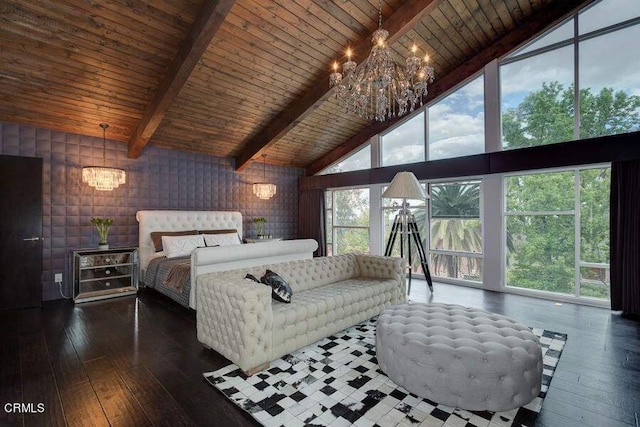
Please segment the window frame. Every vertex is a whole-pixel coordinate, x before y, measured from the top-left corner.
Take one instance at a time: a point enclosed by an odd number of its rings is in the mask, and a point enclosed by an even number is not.
[[[502,258],[502,289],[511,292],[520,293],[533,296],[558,296],[579,301],[587,301],[597,304],[610,304],[610,291],[608,299],[604,299],[581,295],[581,285],[582,281],[581,272],[582,267],[592,267],[610,270],[610,263],[597,263],[582,261],[581,256],[582,249],[581,240],[581,188],[580,171],[594,169],[611,168],[611,163],[599,163],[597,164],[582,165],[566,168],[553,168],[515,172],[502,175],[502,239],[504,251]],[[573,216],[574,220],[574,273],[573,294],[568,294],[537,289],[508,286],[507,281],[507,260],[508,256],[507,245],[507,220],[509,216],[537,216],[549,215],[568,216]],[[537,175],[563,172],[573,172],[573,188],[574,206],[572,210],[562,210],[554,211],[550,210],[530,211],[509,211],[507,204],[507,178],[530,175]]]
[[[331,253],[333,256],[342,254],[336,252],[337,246],[337,229],[366,229],[368,233],[369,247],[370,253],[372,248],[371,239],[372,235],[371,228],[371,196],[372,190],[370,186],[351,186],[345,187],[329,188],[325,189],[325,198],[326,196],[326,192],[331,192],[331,208],[325,208],[325,225],[327,222],[327,212],[331,212],[332,217],[331,226],[331,242],[327,241],[327,250],[331,244]],[[369,194],[369,226],[353,225],[336,225],[336,218],[335,214],[336,202],[335,196],[338,191],[361,190],[366,189]],[[326,238],[330,237],[327,229],[325,233]]]

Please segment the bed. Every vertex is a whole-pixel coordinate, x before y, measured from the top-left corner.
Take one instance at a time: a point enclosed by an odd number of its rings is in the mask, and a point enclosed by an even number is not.
[[[141,210],[135,216],[139,224],[139,257],[140,277],[144,285],[153,288],[186,307],[197,309],[196,293],[197,277],[205,273],[269,264],[278,262],[311,258],[318,245],[314,239],[287,240],[252,244],[238,244],[230,246],[206,247],[199,247],[193,250],[186,257],[167,259],[163,251],[156,251],[157,246],[152,237],[152,232],[157,239],[158,234],[182,232],[211,233],[222,230],[226,233],[236,231],[238,240],[242,242],[243,230],[242,216],[240,212],[224,211]],[[178,285],[172,279],[183,276],[185,280]]]

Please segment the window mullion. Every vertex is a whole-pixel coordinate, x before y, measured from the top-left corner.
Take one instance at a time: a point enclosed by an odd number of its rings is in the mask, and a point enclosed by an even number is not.
[[[580,269],[581,249],[580,245],[581,239],[581,231],[580,196],[580,174],[578,168],[574,172],[574,204],[575,208],[574,227],[574,233],[575,245],[574,249],[575,281],[575,296],[580,298],[580,289],[581,273]]]
[[[578,37],[579,31],[579,20],[575,17],[573,18],[574,24],[574,37],[573,41],[574,49],[574,123],[573,140],[580,140],[580,95],[579,72],[579,41]]]

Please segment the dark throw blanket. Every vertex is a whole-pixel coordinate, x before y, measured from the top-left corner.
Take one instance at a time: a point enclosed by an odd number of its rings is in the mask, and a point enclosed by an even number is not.
[[[171,287],[181,292],[186,284],[190,277],[190,259],[184,259],[174,264],[171,268],[168,275],[163,284],[167,286]]]

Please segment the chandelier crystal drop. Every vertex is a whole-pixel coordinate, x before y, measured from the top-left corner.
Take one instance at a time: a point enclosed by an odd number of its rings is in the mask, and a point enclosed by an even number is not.
[[[263,178],[265,182],[253,184],[253,193],[259,198],[263,200],[267,200],[276,195],[277,188],[275,184],[267,183],[266,180],[266,154],[263,154]]]
[[[126,184],[126,174],[123,169],[113,168],[102,166],[91,166],[82,168],[82,182],[86,183],[97,190],[102,191],[110,191],[122,184]],[[101,123],[100,126],[103,130],[103,166],[106,162],[106,129],[110,126],[105,123]]]
[[[373,46],[368,58],[359,66],[351,59],[352,51],[347,49],[347,60],[342,66],[342,73],[338,72],[338,62],[334,63],[332,72],[329,79],[330,88],[335,87],[336,97],[348,113],[353,113],[370,120],[384,121],[389,118],[401,116],[423,104],[423,97],[427,95],[428,85],[434,81],[434,68],[428,65],[428,56],[422,59],[416,55],[417,47],[413,45],[411,54],[406,60],[406,66],[402,66],[394,60],[387,42],[390,33],[382,28],[382,0],[379,4],[379,28],[373,33],[372,40]]]

